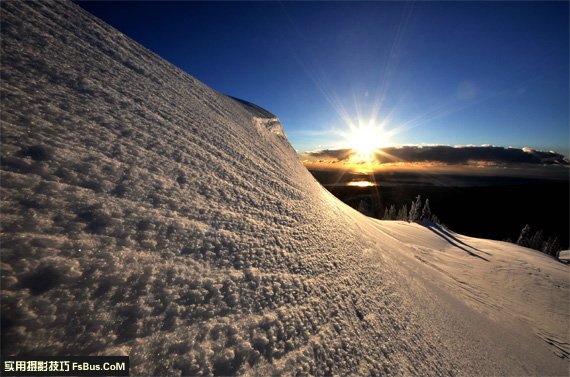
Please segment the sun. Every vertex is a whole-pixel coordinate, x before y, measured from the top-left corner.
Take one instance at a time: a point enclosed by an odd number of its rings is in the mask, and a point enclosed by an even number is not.
[[[362,164],[362,163],[371,164],[375,161],[375,153],[378,148],[387,145],[389,135],[384,130],[382,125],[378,125],[372,120],[367,122],[363,122],[359,120],[358,125],[354,125],[351,127],[349,132],[343,134],[347,146],[354,152],[351,158],[351,162]]]
[[[376,148],[378,144],[378,131],[370,127],[356,129],[352,132],[348,140],[350,148],[356,152],[364,155],[371,154]]]

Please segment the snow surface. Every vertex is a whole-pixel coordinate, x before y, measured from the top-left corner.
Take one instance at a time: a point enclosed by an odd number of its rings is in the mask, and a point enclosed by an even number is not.
[[[2,355],[130,355],[132,375],[270,375],[274,374],[321,375],[569,375],[569,267],[543,254],[508,243],[465,237],[435,226],[371,220],[343,204],[318,184],[298,160],[276,117],[258,106],[219,94],[70,2],[1,2],[1,33]]]

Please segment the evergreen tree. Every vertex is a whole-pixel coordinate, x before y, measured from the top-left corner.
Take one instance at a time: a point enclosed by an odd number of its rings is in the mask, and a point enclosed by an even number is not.
[[[385,220],[396,220],[397,216],[396,209],[395,205],[392,204],[384,217]]]
[[[412,203],[407,217],[409,222],[413,222],[413,216],[415,212],[415,201],[412,201]]]
[[[553,239],[551,246],[550,247],[551,256],[552,255],[556,257],[558,256],[558,254],[562,249],[559,242],[558,237],[554,237],[554,241]]]
[[[397,218],[397,220],[406,221],[408,221],[408,208],[407,204],[404,204],[398,213]]]
[[[544,242],[542,250],[545,253],[553,256],[556,257],[558,253],[561,249],[558,239],[558,237],[549,237],[547,241]]]
[[[530,239],[528,247],[529,247],[536,250],[541,250],[543,245],[544,240],[543,231],[538,229]]]
[[[531,229],[530,227],[527,223],[522,230],[518,238],[516,243],[521,246],[525,247],[529,247],[530,243],[531,233]]]
[[[416,201],[412,202],[412,204],[409,215],[409,219],[407,219],[411,222],[416,222],[420,220],[422,206],[422,202],[420,194],[416,197]]]
[[[370,212],[369,206],[367,202],[364,200],[360,200],[360,201],[357,208],[358,211],[367,216],[369,216]]]
[[[431,220],[431,211],[429,203],[429,198],[427,198],[422,210],[421,218],[425,220]]]
[[[434,214],[433,214],[430,219],[431,222],[435,224],[440,224],[440,221],[438,217]]]
[[[551,246],[553,242],[553,238],[550,236],[548,239],[543,242],[542,247],[541,249],[543,253],[551,255]]]

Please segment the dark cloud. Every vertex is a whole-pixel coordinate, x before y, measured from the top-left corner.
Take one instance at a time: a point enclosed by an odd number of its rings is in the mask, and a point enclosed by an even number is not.
[[[345,161],[352,155],[353,155],[353,151],[350,149],[324,149],[326,150],[321,150],[310,152],[305,153],[306,156],[318,159],[322,162],[326,160]]]
[[[569,160],[562,155],[555,152],[548,152],[540,151],[529,148],[509,148],[494,146],[464,146],[458,147],[438,145],[434,146],[407,146],[383,148],[376,153],[376,158],[379,163],[402,162],[439,162],[449,164],[467,164],[474,161],[501,164],[518,164],[522,163],[529,164],[569,165]],[[305,157],[323,160],[328,160],[344,161],[349,159],[354,153],[351,149],[328,149],[305,153]]]

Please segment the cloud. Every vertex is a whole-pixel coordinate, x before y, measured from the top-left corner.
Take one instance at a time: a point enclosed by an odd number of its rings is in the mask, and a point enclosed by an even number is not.
[[[474,162],[490,164],[524,164],[569,165],[569,160],[562,155],[553,151],[545,152],[526,147],[521,149],[517,148],[483,145],[485,146],[456,146],[435,145],[431,146],[403,146],[383,148],[378,150],[375,154],[376,160],[379,164],[398,162],[407,162],[411,163],[422,162],[436,162],[454,165],[470,164]],[[348,161],[354,153],[351,149],[326,149],[304,153],[304,157],[313,160],[336,162]]]
[[[337,162],[348,160],[354,153],[351,149],[326,149],[322,150],[314,151],[305,153],[304,156],[322,161],[331,160]]]

